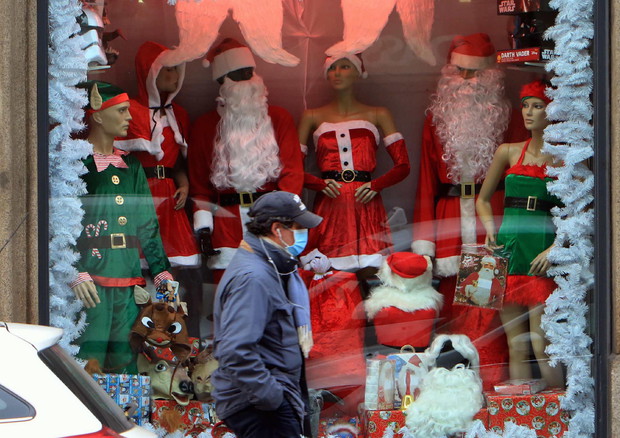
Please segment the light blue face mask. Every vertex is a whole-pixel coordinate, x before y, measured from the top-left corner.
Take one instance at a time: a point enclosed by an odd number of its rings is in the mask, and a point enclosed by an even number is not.
[[[308,238],[308,229],[299,229],[295,230],[291,230],[294,234],[295,241],[293,245],[285,247],[293,256],[298,256],[302,253],[305,248],[307,244]]]

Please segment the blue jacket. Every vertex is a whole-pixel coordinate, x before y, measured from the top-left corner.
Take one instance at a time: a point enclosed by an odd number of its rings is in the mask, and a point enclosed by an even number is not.
[[[304,410],[300,386],[301,369],[303,362],[293,315],[293,305],[287,298],[285,290],[288,278],[286,274],[296,271],[296,260],[283,250],[247,232],[242,242],[225,272],[217,288],[214,306],[214,354],[220,365],[211,377],[218,416],[223,419],[249,406],[266,411],[277,410],[285,395],[302,419]]]

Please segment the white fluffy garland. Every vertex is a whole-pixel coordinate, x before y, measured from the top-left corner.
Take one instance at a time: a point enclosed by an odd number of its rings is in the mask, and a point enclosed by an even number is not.
[[[76,18],[81,12],[81,3],[77,0],[49,0],[49,96],[49,121],[52,128],[49,134],[49,180],[50,188],[49,211],[49,266],[50,324],[65,330],[60,344],[74,356],[80,348],[71,344],[85,328],[85,314],[80,314],[82,302],[77,300],[68,285],[76,276],[75,264],[80,255],[71,249],[80,233],[83,213],[79,196],[85,193],[85,185],[79,176],[86,171],[81,160],[92,152],[92,146],[84,140],[72,140],[69,135],[83,128],[83,107],[87,102],[85,91],[76,89],[75,85],[87,78],[87,60],[81,48],[81,37],[76,35],[80,30]]]
[[[549,174],[558,179],[548,184],[549,191],[563,201],[566,207],[552,211],[557,231],[554,249],[549,253],[549,260],[556,266],[550,270],[559,288],[547,299],[542,325],[550,344],[546,350],[553,364],[564,363],[567,369],[567,395],[560,400],[562,409],[569,411],[572,417],[566,436],[571,438],[592,436],[595,430],[594,382],[591,367],[591,339],[588,333],[588,307],[586,299],[587,292],[593,282],[593,275],[590,269],[593,253],[594,212],[589,207],[593,200],[594,175],[582,162],[593,156],[594,130],[590,123],[593,113],[590,97],[593,81],[589,50],[594,33],[592,0],[551,0],[550,7],[559,10],[555,25],[547,31],[547,38],[554,40],[558,57],[547,64],[547,70],[556,73],[551,82],[557,89],[547,91],[553,100],[547,108],[548,119],[555,122],[544,131],[545,151],[563,163],[562,167],[549,169]]]

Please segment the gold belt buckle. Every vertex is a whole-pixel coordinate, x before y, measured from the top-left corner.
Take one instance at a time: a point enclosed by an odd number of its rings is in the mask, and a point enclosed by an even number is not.
[[[353,170],[349,169],[344,169],[346,170],[341,171],[341,178],[343,182],[349,183],[354,181],[355,179],[355,173]]]
[[[537,201],[537,197],[535,196],[528,196],[526,210],[529,211],[535,211],[536,209]]]
[[[111,243],[111,249],[122,249],[126,248],[126,241],[125,234],[123,233],[114,233],[110,235]],[[120,243],[116,243],[119,241],[116,239],[120,239]]]
[[[239,192],[239,196],[240,204],[241,207],[250,207],[252,206],[254,202],[253,197],[253,193],[251,192]],[[250,201],[246,201],[244,197],[247,196],[249,200]]]
[[[475,183],[471,182],[469,183],[460,183],[461,189],[461,198],[469,199],[470,198],[474,198],[476,193],[475,190]]]
[[[156,173],[157,179],[165,179],[165,167],[162,165],[157,165],[156,168]]]

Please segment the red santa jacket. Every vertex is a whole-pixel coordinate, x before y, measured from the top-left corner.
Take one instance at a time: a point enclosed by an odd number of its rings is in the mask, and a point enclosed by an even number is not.
[[[188,154],[188,162],[190,185],[190,195],[195,203],[194,228],[213,227],[212,239],[214,248],[221,250],[219,256],[209,258],[208,264],[211,269],[225,269],[242,239],[244,230],[243,223],[247,221],[247,217],[242,218],[242,209],[237,205],[223,207],[218,205],[219,194],[236,193],[235,189],[217,190],[211,182],[210,177],[214,143],[217,127],[220,120],[219,114],[214,110],[198,118],[191,127]],[[293,119],[285,109],[269,105],[268,113],[272,121],[275,136],[279,149],[279,156],[282,168],[277,181],[269,181],[256,191],[281,190],[301,194],[304,179],[302,155],[297,132]],[[213,223],[210,223],[211,214]]]

